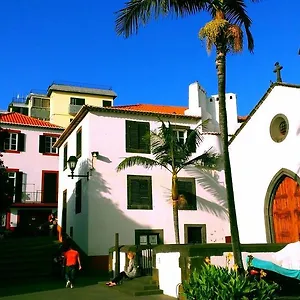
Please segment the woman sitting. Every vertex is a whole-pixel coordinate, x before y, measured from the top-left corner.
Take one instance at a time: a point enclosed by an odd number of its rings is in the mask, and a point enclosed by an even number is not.
[[[128,266],[126,271],[123,271],[118,274],[112,281],[106,283],[106,285],[110,286],[111,287],[115,286],[120,283],[120,281],[126,278],[128,278],[132,279],[137,276],[137,266],[135,258],[136,253],[129,251],[131,252],[128,252],[127,256],[129,260]]]

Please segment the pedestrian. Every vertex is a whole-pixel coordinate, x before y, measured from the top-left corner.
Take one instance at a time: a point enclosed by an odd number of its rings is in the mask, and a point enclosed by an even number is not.
[[[111,287],[115,286],[120,283],[123,279],[128,278],[132,279],[136,277],[137,275],[137,271],[138,267],[136,263],[136,258],[135,260],[136,253],[135,253],[131,251],[129,252],[128,252],[127,256],[129,260],[128,266],[126,271],[123,271],[118,274],[112,281],[106,283],[107,286]]]
[[[53,213],[51,213],[48,218],[49,228],[49,232],[50,236],[55,236],[55,233],[57,225],[57,219]]]
[[[69,288],[74,288],[74,284],[77,266],[79,271],[80,270],[82,269],[80,259],[79,252],[73,249],[71,244],[68,245],[68,250],[63,254],[65,259],[65,274],[66,284],[66,288],[71,287]]]

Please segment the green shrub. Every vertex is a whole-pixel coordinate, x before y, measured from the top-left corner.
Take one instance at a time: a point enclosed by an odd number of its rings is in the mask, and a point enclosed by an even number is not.
[[[183,293],[187,300],[263,300],[268,300],[275,299],[275,293],[279,287],[276,283],[270,282],[270,283],[260,278],[256,279],[252,277],[248,277],[247,275],[240,275],[233,269],[216,266],[209,264],[204,264],[198,272],[195,268],[188,281],[183,282]]]

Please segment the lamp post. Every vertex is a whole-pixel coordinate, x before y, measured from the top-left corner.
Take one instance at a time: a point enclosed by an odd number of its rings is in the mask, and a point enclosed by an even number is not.
[[[70,176],[73,180],[74,177],[87,178],[88,181],[89,179],[89,172],[86,173],[86,175],[74,175],[74,171],[76,167],[78,160],[76,157],[77,156],[70,156],[67,162],[70,170],[71,170],[71,175],[68,175],[69,178]]]

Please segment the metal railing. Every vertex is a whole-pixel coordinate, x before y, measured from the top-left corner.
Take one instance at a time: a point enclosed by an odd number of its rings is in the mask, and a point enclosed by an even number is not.
[[[42,201],[42,196],[43,192],[41,191],[36,191],[34,192],[23,192],[22,195],[22,203],[41,203]]]

